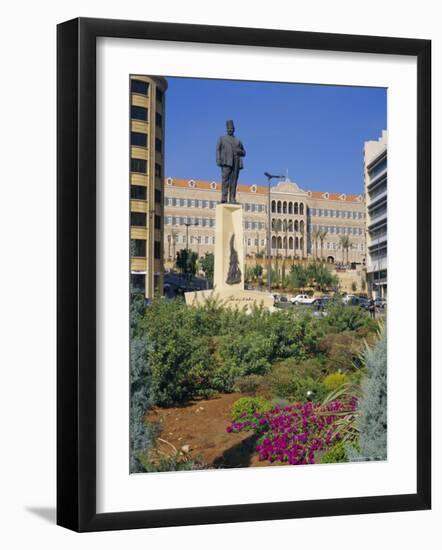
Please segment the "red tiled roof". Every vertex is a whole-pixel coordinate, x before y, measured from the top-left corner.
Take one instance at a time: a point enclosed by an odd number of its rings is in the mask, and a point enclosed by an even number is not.
[[[192,180],[174,178],[170,178],[173,182],[171,186],[180,188],[208,190],[212,190],[211,184],[216,183],[216,190],[221,191],[221,182],[213,182],[205,180]],[[310,198],[335,201],[350,202],[361,202],[361,196],[350,194],[345,194],[329,192],[315,191],[307,191]],[[267,193],[267,187],[261,185],[251,184],[238,184],[237,192],[252,193],[251,189],[254,185],[256,189],[255,194],[263,195]],[[190,181],[194,181],[194,187],[189,186]],[[165,178],[165,185],[167,185],[168,178]]]

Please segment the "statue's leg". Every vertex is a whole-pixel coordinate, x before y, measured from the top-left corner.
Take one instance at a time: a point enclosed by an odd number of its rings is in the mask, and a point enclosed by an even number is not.
[[[222,191],[221,202],[224,203],[228,202],[229,187],[230,181],[230,177],[231,168],[227,166],[223,166],[222,169]]]
[[[233,168],[232,166],[232,171],[230,179],[230,202],[232,203],[236,203],[236,195],[237,185],[239,174],[239,164],[238,160],[235,160]]]

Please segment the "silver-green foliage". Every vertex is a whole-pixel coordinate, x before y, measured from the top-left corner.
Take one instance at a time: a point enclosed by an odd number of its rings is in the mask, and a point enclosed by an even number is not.
[[[359,441],[359,453],[352,449],[347,450],[351,460],[385,460],[387,456],[387,350],[386,331],[383,331],[381,338],[374,348],[366,351],[365,360],[368,372],[367,378],[362,384],[363,397],[359,407],[359,428],[360,432]]]
[[[145,455],[154,437],[152,431],[144,419],[146,412],[152,404],[149,390],[151,377],[147,359],[148,351],[148,344],[146,336],[139,328],[139,323],[144,311],[144,296],[140,293],[132,293],[131,298],[130,323],[130,384],[131,388],[130,419],[130,443],[131,447],[130,458],[130,469],[131,473],[141,472],[145,471],[139,456]]]

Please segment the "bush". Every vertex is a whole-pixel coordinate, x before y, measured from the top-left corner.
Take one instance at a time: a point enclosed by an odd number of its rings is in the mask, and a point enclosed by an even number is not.
[[[346,331],[338,333],[329,333],[322,338],[319,344],[319,348],[322,353],[326,355],[327,359],[326,364],[326,370],[328,374],[336,371],[340,369],[347,371],[354,371],[356,365],[360,365],[360,356],[364,348],[364,337],[353,331]]]
[[[263,413],[270,410],[271,406],[264,398],[258,397],[244,397],[239,399],[232,405],[231,412],[231,418],[233,421],[237,421],[243,418],[252,416],[256,413]]]
[[[344,305],[339,297],[334,299],[327,308],[327,315],[324,319],[326,324],[336,333],[347,331],[354,331],[363,328],[369,328],[374,331],[376,328],[376,322],[370,318],[368,313],[364,310],[357,306]]]
[[[344,441],[340,441],[328,449],[327,449],[318,462],[322,464],[342,463],[349,462],[348,450],[350,447],[350,445]]]
[[[318,402],[324,399],[328,392],[325,386],[318,381],[308,376],[307,377],[299,376],[296,372],[296,367],[292,367],[282,364],[272,370],[268,377],[268,382],[270,393],[272,396],[299,402],[303,402],[307,401],[307,392],[311,391],[314,392],[314,401]]]
[[[251,374],[251,375],[244,376],[236,379],[234,383],[234,391],[247,394],[255,395],[263,383],[264,377],[260,375]]]
[[[386,335],[385,331],[376,346],[365,353],[365,361],[368,372],[368,378],[362,383],[363,396],[359,408],[359,451],[353,451],[349,454],[351,459],[360,460],[385,460],[387,456],[387,348]]]
[[[343,385],[349,382],[349,380],[345,373],[336,372],[330,374],[324,378],[322,382],[328,391],[331,392],[336,390]]]

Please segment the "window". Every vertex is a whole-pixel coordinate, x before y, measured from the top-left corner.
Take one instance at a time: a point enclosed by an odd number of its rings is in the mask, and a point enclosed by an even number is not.
[[[161,216],[157,215],[155,215],[155,218],[154,223],[155,229],[161,229]]]
[[[160,259],[161,257],[161,243],[162,242],[154,240],[154,258],[156,259]]]
[[[168,197],[164,200],[166,200],[166,205],[168,206],[172,206],[172,198]]]
[[[156,100],[161,103],[163,102],[163,95],[164,95],[162,91],[157,86],[156,91]]]
[[[155,176],[160,177],[161,179],[162,175],[162,166],[160,164],[156,163],[155,166]]]
[[[131,170],[132,172],[143,173],[147,173],[147,161],[143,159],[138,159],[132,158],[131,161]]]
[[[205,244],[209,244],[209,236],[205,236]]]
[[[147,145],[147,134],[139,132],[131,132],[131,145],[135,146],[146,147]]]
[[[162,143],[161,139],[157,138],[155,140],[155,150],[160,153],[162,152]]]
[[[250,209],[250,204],[246,203],[245,206],[245,211],[249,211]]]
[[[148,117],[148,109],[143,107],[132,105],[131,108],[131,118],[134,119],[145,121],[147,121]]]
[[[172,200],[172,206],[174,206],[174,207],[178,205],[177,203],[177,199],[175,198],[170,199]]]
[[[145,291],[145,275],[143,274],[132,274],[131,277],[131,282],[132,288],[140,291],[144,293]]]
[[[145,257],[146,255],[146,240],[138,239],[131,239],[131,248],[132,256],[137,257]]]
[[[131,190],[130,188],[131,194],[131,198],[137,200],[146,200],[147,194],[147,188],[143,186],[131,185]]]
[[[180,204],[181,208],[182,207],[186,206],[187,202],[187,199],[181,198],[180,200],[179,198]]]
[[[132,79],[131,80],[131,92],[140,94],[147,95],[148,91],[148,83],[143,81]]]
[[[304,213],[304,204],[302,203],[300,203],[299,207],[299,211],[300,215],[303,215]]]
[[[156,126],[161,128],[162,126],[162,115],[160,113],[156,112],[155,116]]]
[[[172,223],[172,217],[170,216],[166,216],[165,219],[165,221],[167,225],[171,225]]]
[[[138,212],[131,212],[131,225],[134,226],[146,227],[146,213]]]
[[[157,189],[156,188],[154,194],[155,198],[155,202],[161,204],[162,200],[162,191]]]

